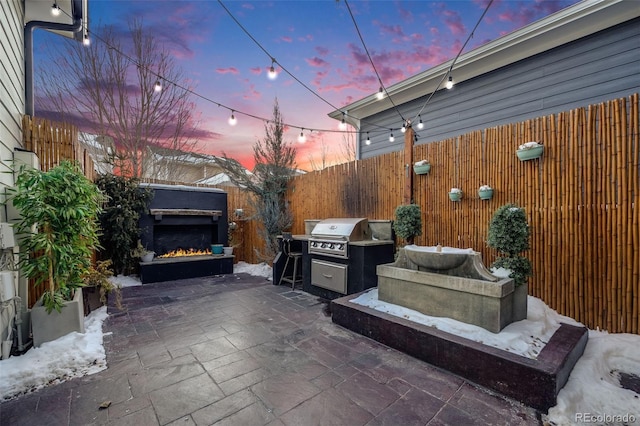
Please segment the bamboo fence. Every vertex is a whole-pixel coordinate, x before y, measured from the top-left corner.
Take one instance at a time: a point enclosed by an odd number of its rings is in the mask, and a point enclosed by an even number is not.
[[[494,211],[501,205],[512,203],[525,208],[531,231],[531,249],[525,254],[533,263],[534,276],[529,280],[529,293],[541,299],[558,312],[576,319],[591,328],[639,334],[640,256],[640,182],[639,101],[636,95],[558,114],[473,132],[442,141],[414,146],[414,160],[428,159],[432,166],[429,174],[414,176],[413,200],[421,207],[424,234],[416,239],[416,244],[471,248],[482,253],[485,265],[491,265],[498,254],[486,245],[488,225]],[[403,164],[404,153],[398,152],[340,165],[294,178],[288,196],[294,218],[293,233],[304,233],[304,220],[334,217],[365,217],[371,219],[393,219],[395,207],[402,204],[404,181],[412,171],[410,165]],[[545,146],[541,159],[520,162],[515,153],[518,146],[529,141],[538,141]],[[478,187],[487,184],[495,190],[492,200],[481,200],[477,194]],[[448,192],[454,186],[464,190],[461,202],[449,201]]]

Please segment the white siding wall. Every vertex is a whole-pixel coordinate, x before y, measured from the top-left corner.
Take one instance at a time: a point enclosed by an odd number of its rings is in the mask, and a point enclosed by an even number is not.
[[[6,222],[6,210],[4,206],[6,186],[13,186],[12,164],[14,148],[22,145],[22,132],[21,123],[24,110],[24,45],[23,41],[24,13],[24,5],[23,0],[0,0],[0,203],[0,222]],[[0,308],[0,342],[9,341],[8,332],[12,326],[15,313],[16,303],[4,303]],[[14,249],[0,249],[0,269],[4,271],[9,269],[14,258]],[[24,292],[26,288],[21,288],[23,292],[19,295],[26,299]],[[23,327],[28,326],[28,322],[24,322]],[[27,318],[23,315],[23,321]]]
[[[22,0],[2,0],[0,4],[0,201],[4,202],[5,187],[13,184],[13,178],[11,173],[7,173],[11,168],[14,147],[21,147],[22,139],[21,121],[24,110],[24,46],[23,39],[24,5]],[[0,211],[0,221],[6,221],[5,210],[3,207]]]

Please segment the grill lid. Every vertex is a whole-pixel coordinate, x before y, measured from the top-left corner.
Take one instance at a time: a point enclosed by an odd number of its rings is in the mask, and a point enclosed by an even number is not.
[[[316,224],[311,233],[312,237],[317,238],[342,239],[348,241],[359,241],[371,238],[367,218],[331,218],[320,221]]]

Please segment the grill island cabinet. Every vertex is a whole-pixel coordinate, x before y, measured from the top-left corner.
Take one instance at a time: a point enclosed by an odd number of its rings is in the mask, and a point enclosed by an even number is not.
[[[348,245],[349,255],[348,259],[342,259],[315,254],[309,254],[307,249],[303,253],[302,267],[303,275],[303,287],[304,291],[322,298],[331,300],[342,297],[346,294],[352,294],[377,286],[377,275],[376,270],[378,264],[390,263],[394,261],[394,246],[392,241],[367,240],[352,242]],[[338,271],[346,266],[346,293],[342,293],[331,289],[332,285],[321,282],[312,282],[312,261],[320,262],[320,275],[331,263]]]
[[[377,286],[377,265],[394,262],[394,247],[391,221],[376,221],[370,222],[365,218],[330,218],[317,222],[309,234],[293,236],[292,250],[302,252],[302,287],[304,291],[325,299],[334,299],[349,294],[357,293],[369,288]],[[286,260],[281,251],[273,261],[273,282],[277,285],[282,275]],[[291,274],[290,269],[286,274]]]

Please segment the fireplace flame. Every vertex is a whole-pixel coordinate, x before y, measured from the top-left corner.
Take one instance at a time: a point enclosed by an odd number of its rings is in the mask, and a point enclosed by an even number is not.
[[[178,257],[191,256],[208,255],[212,254],[210,250],[197,250],[192,248],[187,250],[181,249],[174,250],[162,255],[158,256],[158,258],[165,258]]]

